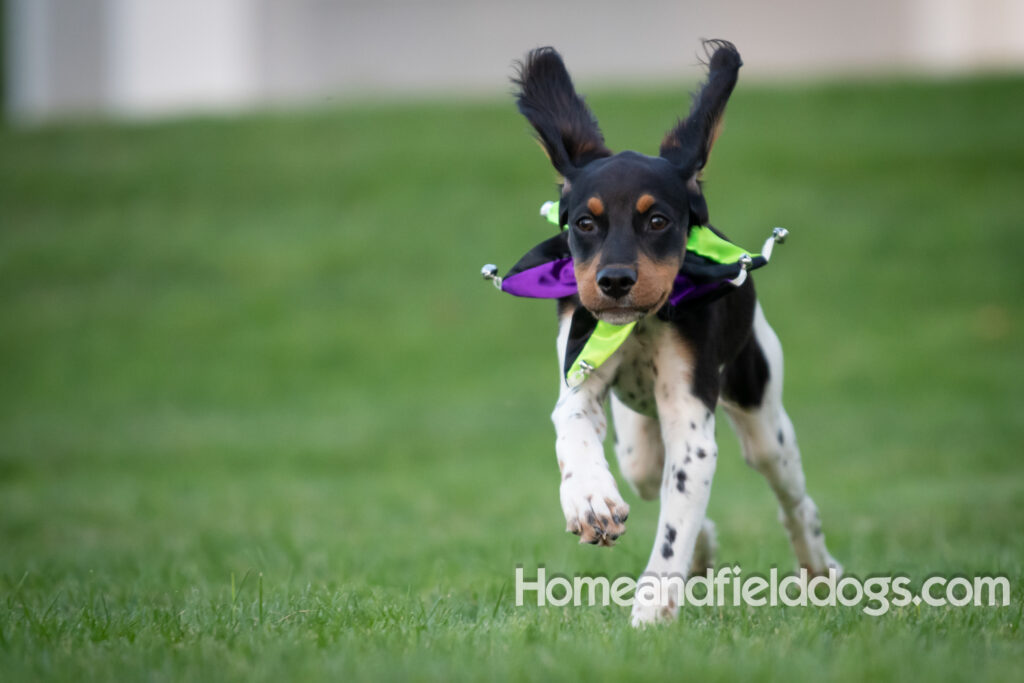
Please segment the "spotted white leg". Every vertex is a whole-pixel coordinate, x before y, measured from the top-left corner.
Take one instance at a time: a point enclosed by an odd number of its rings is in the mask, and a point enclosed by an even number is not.
[[[629,513],[629,508],[620,495],[604,454],[603,443],[607,429],[603,403],[609,389],[609,382],[617,370],[618,360],[614,354],[575,388],[569,388],[562,380],[560,395],[551,417],[556,430],[556,453],[561,474],[560,499],[566,522],[566,530],[581,536],[580,542],[609,546],[625,531],[624,523]],[[561,318],[558,339],[559,368],[564,368],[564,356],[571,319],[571,311]]]
[[[635,492],[644,500],[652,500],[658,497],[663,479],[665,451],[659,419],[634,411],[622,402],[613,390],[610,397],[611,410],[616,438],[615,449],[621,472]],[[696,542],[689,575],[702,574],[714,565],[714,559],[717,549],[717,539],[714,525],[710,519],[705,520]]]
[[[828,552],[817,507],[807,492],[800,454],[792,424],[782,404],[783,360],[781,344],[758,306],[755,313],[754,337],[768,366],[768,380],[759,406],[744,408],[723,398],[722,404],[739,438],[745,460],[766,478],[779,501],[779,517],[789,536],[792,547],[800,565],[815,574],[825,574],[831,567],[841,573],[841,567]]]
[[[681,600],[682,582],[691,566],[699,538],[703,532],[700,553],[704,555],[713,545],[713,528],[709,525],[705,528],[705,516],[717,459],[714,413],[692,393],[693,358],[687,346],[674,337],[674,331],[666,330],[673,338],[657,345],[657,363],[660,370],[655,392],[665,450],[665,457],[657,535],[648,564],[638,583],[631,619],[633,625],[639,627],[675,619]]]

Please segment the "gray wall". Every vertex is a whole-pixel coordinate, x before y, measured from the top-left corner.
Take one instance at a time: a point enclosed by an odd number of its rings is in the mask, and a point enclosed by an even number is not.
[[[699,37],[723,37],[735,41],[745,58],[745,77],[808,76],[899,71],[944,73],[996,68],[1021,69],[1024,64],[1024,0],[861,0],[857,2],[724,0],[714,2],[591,0],[497,2],[378,0],[6,0],[7,110],[21,120],[36,120],[83,111],[127,116],[158,115],[198,109],[235,109],[268,103],[336,99],[367,93],[494,92],[505,90],[512,60],[536,45],[553,44],[564,53],[578,80],[617,82],[693,78]]]

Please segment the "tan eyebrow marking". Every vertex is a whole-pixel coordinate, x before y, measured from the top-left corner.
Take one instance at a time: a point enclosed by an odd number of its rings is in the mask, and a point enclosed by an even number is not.
[[[600,198],[594,196],[587,199],[587,207],[595,216],[599,216],[603,214],[605,209],[604,205]]]
[[[652,195],[645,193],[639,197],[636,203],[636,210],[640,213],[645,213],[655,203],[655,199]]]

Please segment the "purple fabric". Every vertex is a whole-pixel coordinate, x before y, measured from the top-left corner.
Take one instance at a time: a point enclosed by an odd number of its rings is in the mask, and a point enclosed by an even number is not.
[[[564,258],[545,263],[506,277],[502,280],[501,290],[516,296],[535,298],[560,298],[573,295],[578,291],[574,273],[572,258]]]
[[[702,284],[696,284],[688,277],[682,274],[678,274],[675,279],[672,293],[669,298],[670,305],[677,305],[685,299],[702,296],[717,289],[725,283],[725,281],[715,281]]]
[[[572,259],[566,258],[545,263],[504,278],[501,287],[502,291],[516,296],[534,298],[560,298],[577,294],[577,288]],[[697,284],[686,275],[679,273],[675,279],[672,293],[669,298],[670,305],[677,305],[684,300],[705,295],[716,290],[725,284],[725,280]]]

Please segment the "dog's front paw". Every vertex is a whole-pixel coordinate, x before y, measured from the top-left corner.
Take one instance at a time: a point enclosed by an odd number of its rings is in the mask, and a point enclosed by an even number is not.
[[[563,480],[560,489],[560,498],[567,525],[566,530],[580,536],[580,542],[610,547],[625,531],[624,523],[629,515],[629,507],[622,499],[617,489],[614,479],[608,470],[600,470],[593,473],[580,472],[563,474]]]

